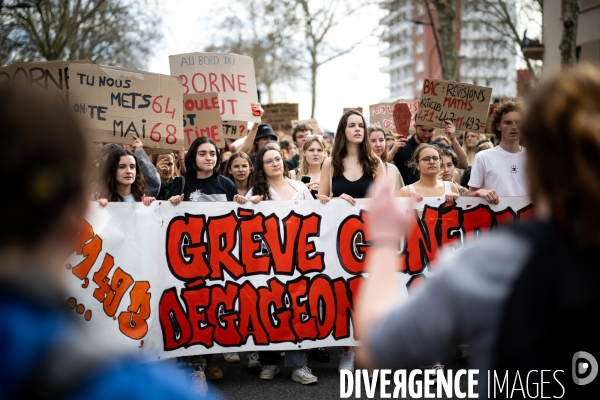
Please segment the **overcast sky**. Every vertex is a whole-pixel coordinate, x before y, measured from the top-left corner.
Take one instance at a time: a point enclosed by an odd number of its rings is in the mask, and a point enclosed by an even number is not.
[[[385,86],[389,77],[379,72],[380,67],[387,64],[387,60],[379,58],[379,45],[377,39],[373,38],[360,45],[350,53],[324,65],[319,71],[317,87],[317,103],[315,116],[324,130],[335,131],[344,107],[362,107],[366,113],[370,104],[376,103],[387,97],[388,92]],[[211,17],[206,0],[166,0],[161,2],[163,7],[163,41],[150,60],[148,69],[152,72],[170,74],[168,56],[174,54],[203,51],[205,46],[210,45],[211,37],[201,35],[202,28],[208,19],[218,20],[218,17]],[[381,12],[375,7],[348,21],[332,32],[330,42],[340,47],[359,40],[377,27]],[[309,80],[299,81],[296,89],[280,88],[274,95],[274,102],[282,102],[299,103],[300,119],[309,119],[311,101]],[[220,5],[226,4],[231,0],[224,0]]]

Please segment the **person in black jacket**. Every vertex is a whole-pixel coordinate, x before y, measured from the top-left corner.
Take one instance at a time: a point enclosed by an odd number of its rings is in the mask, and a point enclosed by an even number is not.
[[[182,201],[212,202],[219,201],[233,201],[234,197],[237,193],[236,185],[229,179],[219,174],[218,170],[220,163],[220,156],[216,144],[212,139],[205,137],[198,137],[191,145],[185,158],[186,174],[183,176],[175,179],[169,192],[169,200],[173,205],[177,205]]]

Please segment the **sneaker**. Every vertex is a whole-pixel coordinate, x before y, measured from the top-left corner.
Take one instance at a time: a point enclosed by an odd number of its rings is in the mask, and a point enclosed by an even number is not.
[[[207,386],[206,377],[203,371],[194,371],[190,376],[192,383],[191,388],[190,388],[193,393],[201,397],[206,397],[208,387]]]
[[[259,376],[260,379],[273,379],[276,375],[280,373],[280,368],[276,365],[266,365],[264,366],[263,366]]]
[[[465,360],[470,359],[471,355],[471,353],[468,346],[459,346],[457,349],[455,357],[456,360]]]
[[[434,364],[432,367],[432,368],[435,372],[436,373],[432,376],[432,380],[435,384],[437,381],[437,371],[442,371],[443,374],[444,370],[444,365],[438,364]]]
[[[304,385],[308,384],[317,383],[319,379],[311,373],[313,372],[307,367],[305,366],[300,368],[295,369],[292,374],[292,380],[304,384]]]
[[[190,367],[195,371],[204,371],[207,363],[206,361],[206,357],[204,356],[189,356],[185,358],[185,359]]]
[[[354,372],[354,354],[353,350],[348,350],[342,354],[342,358],[341,359],[338,367],[338,371],[345,370],[349,370],[350,372]]]
[[[319,362],[329,362],[330,360],[330,356],[327,350],[326,349],[321,347],[322,348],[314,348],[310,350],[309,354],[309,358],[313,359]]]
[[[250,369],[254,369],[261,368],[261,365],[258,352],[250,352],[248,356],[248,363],[247,367]]]
[[[240,358],[238,354],[239,353],[223,353],[223,356],[226,362],[231,363],[238,363],[240,362]]]
[[[204,373],[205,373],[207,379],[212,381],[220,379],[224,378],[223,377],[223,373],[217,365],[210,359],[207,363],[204,369]]]

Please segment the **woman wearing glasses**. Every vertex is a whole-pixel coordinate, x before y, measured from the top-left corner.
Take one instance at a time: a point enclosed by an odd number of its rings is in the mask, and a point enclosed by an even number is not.
[[[256,159],[256,168],[254,176],[254,185],[248,192],[245,197],[237,195],[234,200],[243,205],[248,199],[255,204],[262,200],[311,200],[312,196],[304,184],[298,181],[289,178],[289,174],[285,168],[282,154],[278,148],[268,145],[258,152]]]
[[[308,189],[302,182],[290,179],[284,163],[283,157],[279,149],[267,144],[257,153],[253,188],[249,190],[245,197],[236,194],[235,201],[244,205],[248,200],[255,204],[263,200],[309,200],[313,199]],[[286,350],[285,355],[285,366],[294,368],[292,379],[303,384],[310,384],[318,382],[318,379],[307,366],[307,350]],[[280,356],[278,351],[260,351],[260,360],[263,366],[260,375],[260,379],[273,379],[280,371],[278,364]]]
[[[419,173],[419,180],[413,184],[400,188],[399,197],[415,197],[416,201],[421,201],[425,197],[436,197],[445,196],[446,201],[451,202],[455,200],[459,197],[459,192],[457,187],[453,182],[437,180],[441,169],[441,162],[442,156],[438,147],[424,143],[417,147],[408,165],[415,171]]]
[[[413,184],[400,188],[399,197],[413,197],[418,201],[422,201],[424,197],[437,197],[444,196],[447,202],[454,202],[459,196],[458,188],[453,182],[438,180],[438,176],[441,170],[442,153],[438,146],[423,143],[416,148],[411,159],[407,165],[415,171],[419,173],[419,180]],[[444,366],[439,361],[435,361],[432,364],[432,370],[443,370]]]

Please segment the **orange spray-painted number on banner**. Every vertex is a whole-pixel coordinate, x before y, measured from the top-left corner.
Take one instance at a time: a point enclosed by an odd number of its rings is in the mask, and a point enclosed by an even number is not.
[[[133,285],[133,289],[130,292],[130,304],[126,312],[120,312],[118,319],[119,330],[125,335],[133,339],[141,339],[147,334],[148,330],[147,320],[150,316],[150,282],[134,282],[133,277],[120,267],[115,268],[112,276],[108,276],[115,265],[113,255],[105,253],[100,267],[93,273],[92,280],[97,287],[93,292],[93,297],[103,305],[104,312],[110,317],[114,317],[117,312],[122,300]],[[75,248],[75,254],[84,256],[83,260],[71,269],[73,275],[84,281],[83,288],[88,288],[89,274],[96,263],[102,250],[102,239],[94,233],[93,228],[87,221],[83,221],[80,230]],[[86,317],[87,321],[91,319]]]

